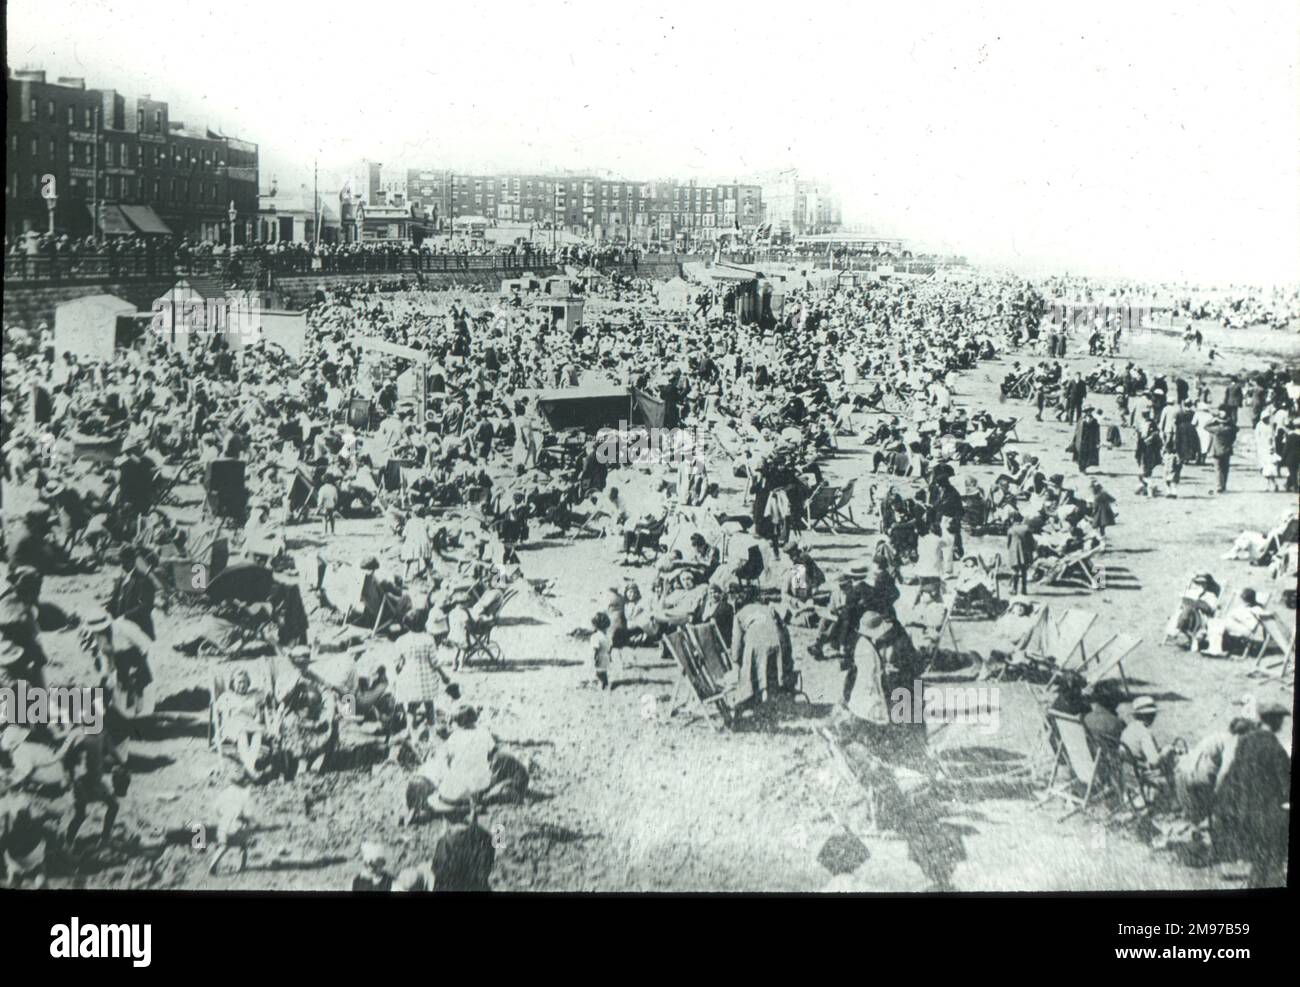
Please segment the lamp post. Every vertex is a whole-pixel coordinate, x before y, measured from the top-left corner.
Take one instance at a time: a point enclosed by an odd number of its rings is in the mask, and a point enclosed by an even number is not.
[[[42,177],[41,194],[45,202],[48,213],[48,231],[51,236],[55,233],[54,219],[57,200],[56,179],[53,174],[47,174]]]
[[[238,214],[233,200],[231,200],[228,207],[227,215],[229,220],[230,236],[230,247],[233,253],[235,245],[235,222]]]

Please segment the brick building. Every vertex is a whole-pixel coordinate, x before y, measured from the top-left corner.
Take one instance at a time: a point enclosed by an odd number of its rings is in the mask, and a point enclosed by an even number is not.
[[[169,119],[168,103],[146,96],[131,99],[111,89],[88,89],[83,79],[63,77],[49,83],[43,71],[8,71],[5,193],[5,234],[14,238],[29,230],[46,231],[50,216],[41,193],[42,175],[54,175],[56,184],[55,230],[79,237],[95,231],[97,198],[100,235],[171,233],[202,239],[229,241],[228,209],[234,201],[236,243],[255,239],[258,213],[258,145]]]
[[[764,221],[763,191],[759,185],[736,183],[715,185],[666,181],[645,182],[583,174],[542,175],[538,174],[472,175],[432,169],[410,169],[405,173],[409,201],[432,224],[445,226],[454,216],[479,215],[501,222],[527,222],[611,241],[703,242],[713,240],[726,232],[753,233]]]

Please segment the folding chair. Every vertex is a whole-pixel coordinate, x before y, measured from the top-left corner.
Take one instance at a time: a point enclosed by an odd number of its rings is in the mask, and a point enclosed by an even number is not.
[[[1045,577],[1044,582],[1049,585],[1055,585],[1072,577],[1079,579],[1092,590],[1103,590],[1106,584],[1104,566],[1094,560],[1105,548],[1103,543],[1088,549],[1072,553],[1058,559]]]
[[[1255,614],[1256,625],[1264,633],[1254,656],[1255,666],[1247,673],[1248,677],[1277,679],[1283,682],[1293,681],[1296,652],[1296,628],[1292,626],[1288,635],[1286,626],[1275,613],[1266,611]],[[1281,655],[1269,655],[1270,644],[1277,647]]]
[[[1076,666],[1082,667],[1087,665],[1087,655],[1083,641],[1098,617],[1093,612],[1070,608],[1060,619],[1053,619],[1045,607],[1044,617],[1029,638],[1025,649],[1028,656],[1051,666],[1054,670],[1047,684],[1050,689],[1060,672]]]
[[[1126,693],[1131,697],[1131,690],[1122,663],[1141,643],[1141,638],[1121,631],[1110,638],[1090,656],[1090,660],[1094,667],[1084,672],[1088,686],[1095,685],[1113,671],[1118,671]]]
[[[817,485],[804,503],[804,524],[811,530],[817,530],[822,527],[827,531],[831,530],[836,493],[835,489],[826,483]]]
[[[1195,587],[1189,586],[1180,596],[1164,628],[1161,644],[1166,645],[1184,633],[1179,627],[1183,612],[1184,602],[1194,602],[1190,599],[1195,595]],[[1234,596],[1234,592],[1225,585],[1220,589],[1215,608],[1208,614],[1198,606],[1194,607],[1197,618],[1197,627],[1193,635],[1193,639],[1200,636],[1204,631],[1208,618],[1226,612]]]
[[[1058,741],[1055,762],[1043,794],[1038,798],[1038,807],[1044,807],[1054,801],[1060,801],[1072,807],[1057,820],[1061,821],[1089,808],[1095,788],[1103,778],[1103,750],[1099,747],[1096,753],[1091,752],[1086,729],[1079,717],[1049,709],[1047,713],[1050,724],[1055,726]],[[1077,793],[1076,785],[1084,785],[1084,793],[1081,798]],[[1062,767],[1066,767],[1066,775],[1062,775]]]
[[[852,509],[852,500],[854,495],[856,480],[852,480],[838,490],[830,509],[830,524],[839,533],[841,527],[856,531],[862,527],[854,519]]]
[[[956,635],[953,623],[952,605],[945,605],[942,616],[937,625],[923,624],[910,624],[906,626],[921,628],[927,640],[925,671],[921,672],[923,678],[928,675],[937,659],[946,637],[955,655],[961,653],[961,647]],[[933,638],[928,637],[933,629]]]
[[[713,675],[711,669],[719,668],[721,659],[730,667],[730,658],[709,657],[707,653],[717,646],[721,655],[726,655],[726,649],[721,646],[721,636],[714,623],[710,621],[711,630],[693,637],[690,628],[683,628],[664,635],[664,642],[681,670],[681,676],[670,699],[670,715],[674,715],[694,698],[696,715],[701,715],[713,722],[717,729],[723,730],[730,724],[732,712],[728,692]],[[698,643],[701,639],[710,640],[707,650]],[[687,699],[679,698],[684,690],[690,690]]]
[[[1128,747],[1119,741],[1102,742],[1103,772],[1107,781],[1111,782],[1124,804],[1136,815],[1148,815],[1154,807],[1157,787],[1152,781],[1151,771],[1142,765]]]
[[[497,595],[480,608],[476,606],[477,616],[472,613],[467,627],[468,637],[468,645],[461,657],[465,663],[477,655],[483,655],[489,662],[498,663],[504,662],[504,655],[499,645],[490,638],[506,605],[518,592],[518,588],[508,588]]]
[[[208,726],[208,743],[210,748],[220,753],[223,744],[229,739],[225,736],[223,720],[218,711],[217,700],[226,690],[227,686],[224,676],[218,673],[214,673],[210,689],[209,715]]]

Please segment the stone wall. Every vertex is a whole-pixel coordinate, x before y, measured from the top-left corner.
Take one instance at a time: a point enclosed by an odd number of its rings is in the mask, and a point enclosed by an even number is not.
[[[96,282],[76,284],[46,285],[41,286],[6,284],[4,294],[3,316],[6,324],[33,329],[43,321],[53,326],[55,308],[59,303],[97,294],[111,294],[127,300],[143,311],[149,311],[154,300],[170,289],[175,279],[167,281],[132,281],[112,283]]]
[[[95,294],[111,294],[121,297],[147,312],[153,301],[171,288],[176,278],[168,280],[94,281],[56,285],[6,282],[4,296],[4,319],[6,323],[33,329],[42,321],[53,324],[54,310],[59,303]],[[396,273],[316,274],[277,276],[274,284],[279,297],[276,303],[295,309],[304,308],[313,301],[317,290],[337,284],[361,284],[376,281],[422,284],[431,288],[454,288],[458,286],[497,290],[504,278],[519,275],[516,271],[472,270],[468,271],[415,274],[411,272]],[[630,264],[604,266],[604,271],[655,279],[667,279],[681,275],[680,259],[660,258],[653,255],[641,259],[635,268]],[[531,272],[541,278],[563,273],[557,267],[537,267]]]

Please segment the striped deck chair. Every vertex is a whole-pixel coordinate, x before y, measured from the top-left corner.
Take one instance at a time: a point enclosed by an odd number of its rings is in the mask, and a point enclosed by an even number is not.
[[[732,717],[726,672],[731,666],[729,655],[715,623],[711,620],[708,624],[682,628],[664,635],[664,642],[680,669],[681,675],[670,700],[670,716],[694,700],[695,712],[710,720],[720,730],[729,726]],[[684,690],[690,692],[686,699],[679,698]]]

